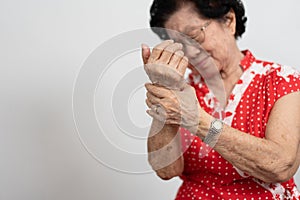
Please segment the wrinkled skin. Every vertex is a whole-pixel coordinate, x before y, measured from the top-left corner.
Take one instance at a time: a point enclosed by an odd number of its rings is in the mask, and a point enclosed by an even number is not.
[[[172,124],[179,125],[187,129],[192,133],[196,133],[198,127],[200,116],[200,108],[195,92],[194,88],[186,84],[182,90],[168,90],[163,87],[150,84],[145,84],[148,91],[147,96],[147,101],[146,99],[147,104],[150,109],[147,112],[149,115],[158,120],[167,124]]]
[[[195,92],[194,88],[193,88],[185,82],[183,75],[188,64],[187,58],[183,56],[182,45],[169,40],[170,41],[165,41],[158,45],[153,49],[153,56],[149,58],[148,62],[145,65],[145,70],[153,84],[146,84],[147,94],[147,98],[146,102],[150,110],[146,111],[150,116],[166,124],[180,125],[194,133],[196,132],[199,123],[200,107]],[[161,54],[155,53],[163,50]]]

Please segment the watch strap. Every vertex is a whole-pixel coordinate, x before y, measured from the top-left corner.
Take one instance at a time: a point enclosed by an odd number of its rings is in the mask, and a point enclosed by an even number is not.
[[[218,140],[220,133],[222,132],[223,126],[224,123],[222,121],[218,119],[214,119],[211,123],[210,127],[206,136],[203,141],[203,142],[207,144],[211,147],[214,147]],[[220,123],[221,123],[221,127],[220,129],[216,129],[213,124],[216,123],[217,120],[219,124]]]

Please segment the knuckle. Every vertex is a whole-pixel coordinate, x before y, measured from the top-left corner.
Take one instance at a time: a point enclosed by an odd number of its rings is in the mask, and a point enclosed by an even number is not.
[[[172,40],[166,40],[162,42],[154,47],[154,49],[160,50],[160,51],[164,49],[164,48],[170,44],[174,43],[173,42]]]
[[[159,65],[156,67],[162,67],[166,65],[167,65],[164,60],[159,59],[155,61],[155,64]]]
[[[181,50],[179,50],[175,52],[175,55],[179,57],[183,57],[184,56],[184,52]]]
[[[170,44],[170,45],[166,47],[166,50],[170,52],[171,53],[178,51],[180,49],[182,49],[182,44],[180,43],[172,43],[174,44]]]
[[[170,45],[165,48],[166,51],[170,53],[174,51],[176,46],[173,44]]]
[[[183,58],[184,62],[188,63],[189,61],[187,57],[185,55]]]
[[[157,50],[163,49],[161,48],[164,46],[164,42],[158,44],[153,48]]]
[[[188,63],[189,62],[183,59],[180,61],[180,66],[183,67],[187,67]]]
[[[174,52],[175,48],[174,49],[174,44],[167,46],[164,51],[168,53],[170,53]]]
[[[183,56],[181,60],[182,65],[183,64],[187,64],[188,62],[187,58],[185,57],[187,56]]]
[[[163,48],[159,46],[157,46],[153,48],[152,54],[156,54],[164,50],[163,49]]]
[[[170,99],[177,99],[177,97],[174,92],[175,91],[170,91],[168,95],[169,95]]]
[[[179,42],[175,43],[179,49],[182,49],[183,47],[182,43],[177,43]]]

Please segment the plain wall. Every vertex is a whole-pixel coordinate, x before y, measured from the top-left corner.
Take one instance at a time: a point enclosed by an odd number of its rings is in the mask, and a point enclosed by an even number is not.
[[[95,141],[104,161],[121,161],[112,163],[116,169],[107,167],[88,152],[79,137],[73,116],[72,101],[73,87],[83,64],[95,49],[114,36],[121,35],[129,31],[148,27],[150,0],[140,0],[124,1],[68,0],[0,0],[0,200],[71,200],[141,199],[145,200],[162,199],[173,199],[181,180],[162,181],[153,173],[149,173],[146,163],[145,150],[145,133],[141,133],[144,137],[136,143],[123,144],[115,138],[111,138],[133,151],[143,154],[145,162],[141,163],[141,169],[145,169],[145,173],[134,174],[132,169],[129,173],[120,172],[121,168],[134,169],[135,166],[125,165],[128,161],[118,153],[112,153],[104,148],[108,141],[101,140]],[[245,5],[248,18],[247,32],[239,42],[240,49],[251,49],[256,57],[293,66],[300,69],[299,43],[300,27],[299,1],[293,0],[280,1],[276,0],[255,1],[246,0]],[[129,111],[136,120],[142,119],[144,124],[149,125],[150,119],[137,109],[129,107]],[[133,59],[132,63],[141,64],[141,60]],[[300,173],[295,178],[300,185]],[[116,124],[107,124],[113,128]],[[101,100],[103,93],[97,97]],[[138,108],[145,106],[141,104]],[[136,148],[131,147],[137,144]],[[142,97],[137,95],[137,99]]]

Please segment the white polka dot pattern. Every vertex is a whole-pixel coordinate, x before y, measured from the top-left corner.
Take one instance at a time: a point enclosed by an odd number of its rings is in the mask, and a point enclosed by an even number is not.
[[[293,179],[283,183],[267,184],[254,178],[238,169],[233,166],[212,149],[188,131],[182,128],[181,131],[185,166],[183,175],[181,177],[183,182],[176,196],[176,200],[201,199],[279,199],[299,199],[300,196]],[[240,64],[244,71],[242,76],[235,86],[229,98],[227,106],[221,116],[215,116],[213,117],[223,118],[224,122],[232,127],[257,137],[264,137],[266,126],[270,112],[275,102],[281,97],[290,93],[300,91],[300,76],[298,72],[292,68],[268,62],[259,61],[254,58],[250,51],[244,51],[245,57]],[[205,84],[202,78],[191,74],[188,81],[195,88],[199,102],[202,108],[211,114],[215,113],[213,104],[217,105],[215,98],[211,93]]]

